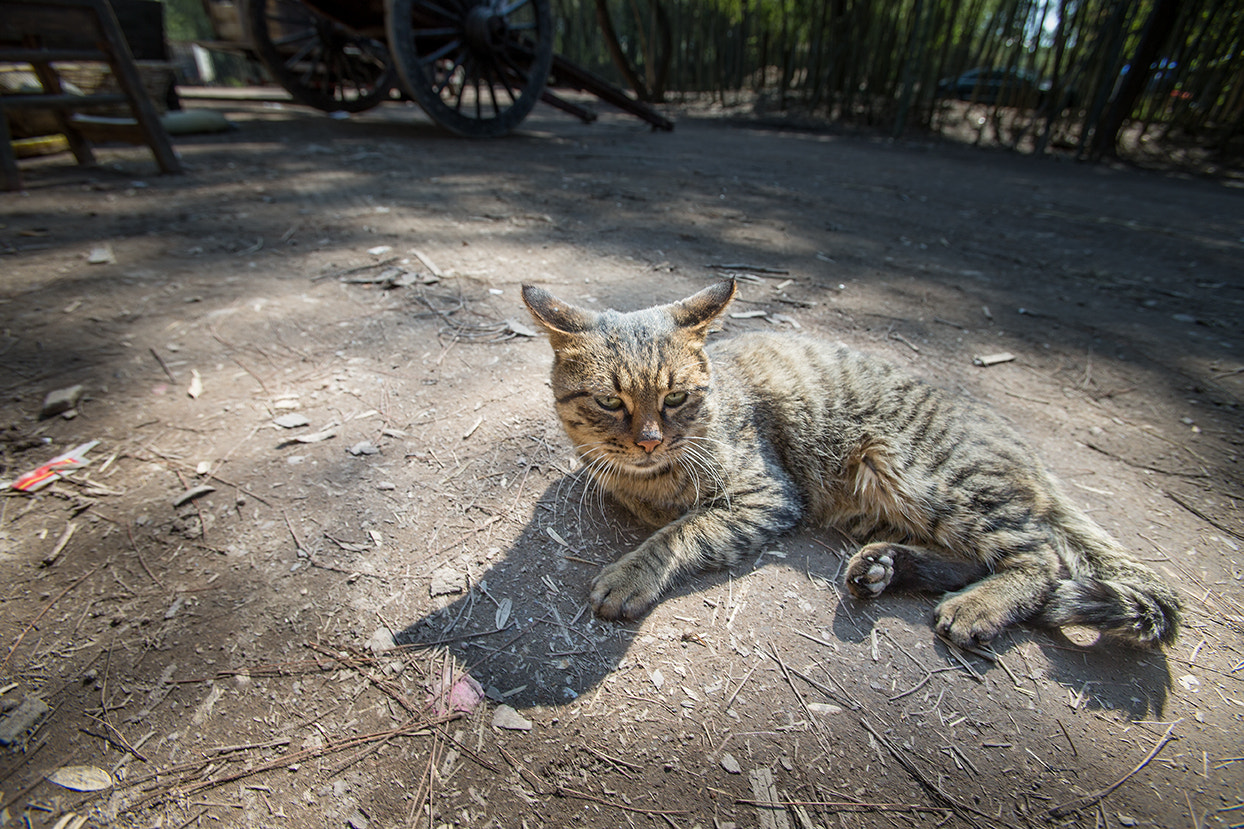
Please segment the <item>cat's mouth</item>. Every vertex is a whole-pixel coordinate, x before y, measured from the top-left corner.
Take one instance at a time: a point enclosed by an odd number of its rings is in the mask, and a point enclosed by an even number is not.
[[[667,448],[663,447],[651,454],[635,455],[626,457],[625,464],[630,470],[645,475],[654,475],[663,473],[677,465],[679,452],[677,448]]]
[[[651,454],[639,454],[617,453],[611,457],[612,466],[620,471],[647,477],[662,473],[676,464],[675,452],[667,449],[661,449]]]

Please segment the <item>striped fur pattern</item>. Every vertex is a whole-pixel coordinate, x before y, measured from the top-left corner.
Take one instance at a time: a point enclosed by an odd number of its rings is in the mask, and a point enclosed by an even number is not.
[[[522,295],[535,320],[548,332],[554,352],[552,383],[558,415],[593,480],[654,530],[648,540],[600,571],[589,597],[597,613],[605,619],[636,618],[650,608],[679,576],[702,568],[728,566],[804,521],[835,526],[863,544],[847,565],[846,586],[857,599],[869,599],[896,587],[945,593],[934,613],[937,630],[962,645],[986,642],[1014,623],[1084,624],[1145,647],[1172,642],[1181,607],[1177,594],[1074,506],[1015,433],[996,416],[845,346],[791,335],[751,333],[706,345],[708,328],[735,295],[734,282],[722,282],[678,303],[627,313],[579,309],[536,287],[524,286]]]

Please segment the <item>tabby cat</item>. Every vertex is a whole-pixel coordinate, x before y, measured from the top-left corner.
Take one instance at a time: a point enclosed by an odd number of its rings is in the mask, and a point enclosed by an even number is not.
[[[1178,626],[1180,599],[1153,571],[1136,561],[1068,499],[1018,436],[996,416],[845,346],[787,334],[750,333],[705,345],[709,328],[735,295],[736,283],[727,280],[676,303],[628,313],[580,309],[535,286],[523,286],[523,299],[554,348],[552,384],[558,415],[593,481],[656,531],[645,542],[599,572],[590,591],[592,607],[604,619],[636,618],[650,608],[678,576],[708,566],[728,566],[805,521],[835,526],[864,544],[847,563],[846,586],[857,599],[868,599],[895,587],[945,592],[935,612],[937,630],[962,646],[988,641],[1018,621],[1088,625],[1142,646],[1172,643]]]

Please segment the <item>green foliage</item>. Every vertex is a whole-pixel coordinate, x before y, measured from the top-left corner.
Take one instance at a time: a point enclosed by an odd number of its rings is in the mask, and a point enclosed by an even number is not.
[[[674,39],[670,91],[683,94],[706,93],[724,101],[752,95],[758,105],[800,108],[833,118],[889,127],[896,133],[913,129],[936,131],[974,121],[980,138],[1040,152],[1055,144],[1085,149],[1113,104],[1155,8],[1164,3],[1178,2],[1178,22],[1162,40],[1161,60],[1138,70],[1150,76],[1143,93],[1132,105],[1125,123],[1151,137],[1197,136],[1197,140],[1227,150],[1244,136],[1244,0],[607,0],[624,51],[642,76],[653,4],[660,3],[671,22]],[[557,0],[567,35],[557,46],[571,58],[617,78],[595,26],[595,9],[592,0]],[[1022,95],[978,89],[968,102],[951,101],[939,84],[978,66],[1008,69],[1032,79],[1032,89]]]
[[[214,35],[210,21],[201,0],[160,0],[164,6],[166,37],[172,41],[188,41],[212,39]]]

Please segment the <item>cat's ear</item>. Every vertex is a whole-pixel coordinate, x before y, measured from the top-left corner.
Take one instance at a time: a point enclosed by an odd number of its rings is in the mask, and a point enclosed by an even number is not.
[[[674,320],[680,327],[693,329],[702,334],[706,334],[710,323],[722,313],[736,294],[738,284],[732,279],[706,288],[690,297],[672,304],[669,308]]]
[[[568,304],[546,290],[530,285],[522,285],[523,301],[537,323],[549,333],[551,342],[555,349],[570,336],[584,332],[595,326],[597,313]]]

